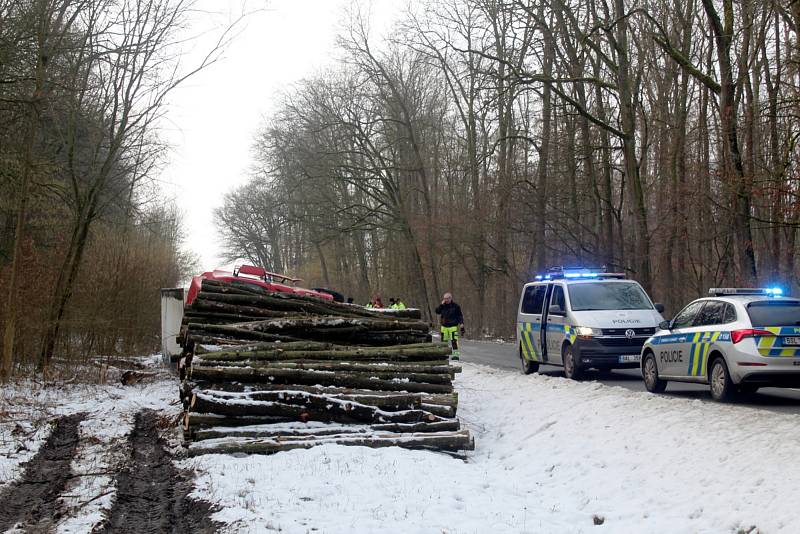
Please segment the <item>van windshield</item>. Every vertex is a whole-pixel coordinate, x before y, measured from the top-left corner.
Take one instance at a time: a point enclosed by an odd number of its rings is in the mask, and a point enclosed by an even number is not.
[[[611,310],[649,310],[653,309],[652,303],[638,284],[631,282],[627,283],[621,282],[596,282],[575,284],[568,286],[571,308],[574,311]]]

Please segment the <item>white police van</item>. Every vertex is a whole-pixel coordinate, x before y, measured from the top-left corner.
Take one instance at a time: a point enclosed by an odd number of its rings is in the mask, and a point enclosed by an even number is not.
[[[536,277],[536,281],[528,283],[523,287],[518,308],[516,336],[522,370],[526,374],[536,372],[541,364],[563,366],[567,378],[579,379],[585,369],[593,368],[605,371],[614,368],[639,368],[641,349],[645,341],[656,332],[656,327],[663,321],[661,304],[654,304],[637,281],[626,279],[624,274],[599,272],[593,270],[557,268]]]

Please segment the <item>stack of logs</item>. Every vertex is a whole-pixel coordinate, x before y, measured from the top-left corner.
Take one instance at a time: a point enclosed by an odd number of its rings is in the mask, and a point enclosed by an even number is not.
[[[450,345],[431,342],[427,323],[421,322],[419,310],[377,311],[289,293],[271,293],[260,287],[236,282],[229,284],[206,280],[199,295],[185,311],[182,335],[186,356],[182,361],[181,398],[185,407],[184,426],[191,456],[209,453],[269,453],[330,443],[376,447],[390,446],[455,452],[474,449],[474,441],[456,417],[457,397],[451,381],[460,368],[449,363]]]

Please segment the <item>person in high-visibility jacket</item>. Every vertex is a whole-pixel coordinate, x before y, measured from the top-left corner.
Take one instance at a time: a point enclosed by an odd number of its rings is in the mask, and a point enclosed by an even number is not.
[[[453,301],[452,294],[448,292],[443,295],[441,303],[435,310],[435,313],[440,316],[441,330],[441,341],[450,342],[452,347],[452,359],[457,361],[460,357],[460,352],[458,342],[459,334],[464,335],[464,321],[462,312],[460,306]]]
[[[393,307],[396,309],[402,310],[406,309],[406,305],[404,304],[400,298],[395,298],[395,303]]]

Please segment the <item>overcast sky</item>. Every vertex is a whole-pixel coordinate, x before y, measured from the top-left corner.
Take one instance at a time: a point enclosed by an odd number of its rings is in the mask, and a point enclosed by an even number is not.
[[[213,223],[213,209],[220,205],[225,193],[246,180],[251,158],[251,146],[254,135],[264,118],[269,116],[276,96],[293,82],[308,76],[330,64],[335,53],[335,39],[342,26],[345,10],[353,0],[260,0],[249,0],[249,8],[266,7],[261,11],[248,17],[238,36],[226,50],[221,61],[194,77],[172,95],[164,135],[173,147],[169,162],[162,175],[165,190],[176,197],[184,213],[188,238],[186,246],[199,255],[204,271],[221,265],[216,229]],[[199,6],[210,13],[198,19],[189,30],[195,33],[223,25],[228,19],[228,13],[240,10],[241,1],[221,0],[200,0]],[[385,27],[396,17],[398,0],[372,0],[372,11],[378,26]],[[201,51],[208,49],[211,43],[201,39],[194,46],[195,53],[188,56],[184,62],[196,62]]]

